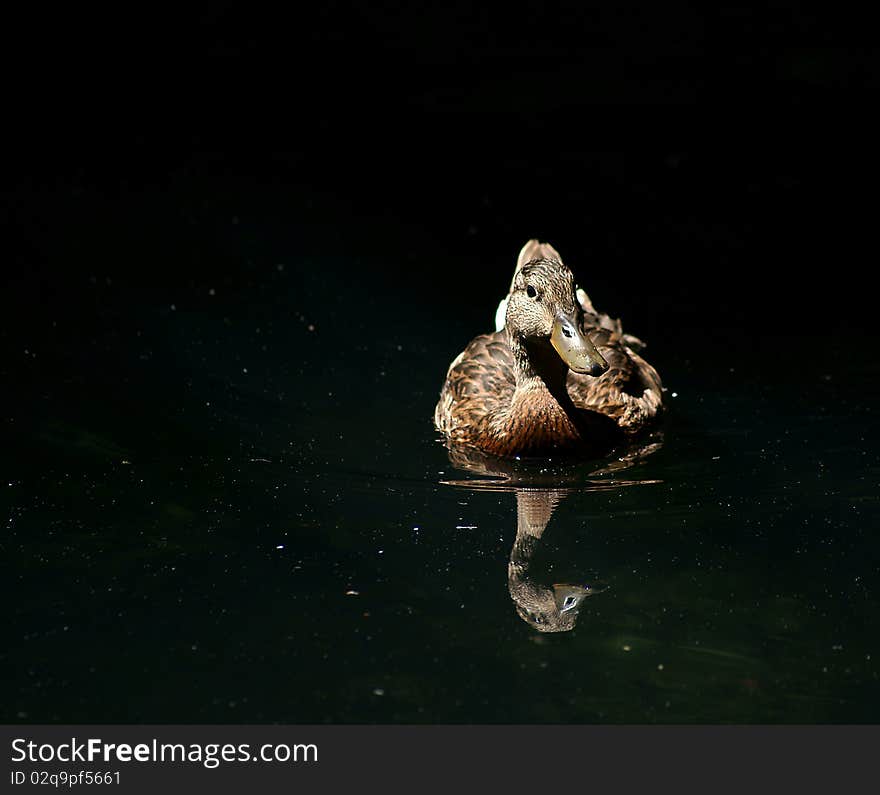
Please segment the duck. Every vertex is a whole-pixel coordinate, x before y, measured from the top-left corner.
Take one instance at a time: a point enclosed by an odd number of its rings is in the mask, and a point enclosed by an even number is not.
[[[507,296],[501,302],[496,313],[496,331],[476,336],[449,366],[434,413],[434,424],[449,447],[468,446],[501,458],[536,458],[570,454],[601,454],[636,437],[656,423],[662,413],[664,390],[658,373],[641,355],[646,343],[623,331],[620,321],[596,310],[586,291],[576,285],[574,276],[553,246],[535,239],[527,241],[519,254]]]

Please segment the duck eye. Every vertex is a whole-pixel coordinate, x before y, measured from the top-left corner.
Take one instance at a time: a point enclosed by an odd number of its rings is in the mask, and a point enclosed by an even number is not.
[[[526,290],[528,297],[532,298],[536,298],[537,296],[537,291],[533,286],[529,285],[528,285],[526,289]]]

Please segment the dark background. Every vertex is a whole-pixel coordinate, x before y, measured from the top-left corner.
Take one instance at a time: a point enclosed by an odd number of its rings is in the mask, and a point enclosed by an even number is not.
[[[4,292],[5,340],[39,308],[64,313],[93,295],[88,278],[130,290],[173,288],[219,277],[236,286],[248,281],[244,235],[286,235],[301,251],[369,258],[370,278],[407,301],[437,295],[430,311],[483,309],[493,301],[522,242],[536,235],[558,246],[611,313],[682,327],[767,334],[820,323],[832,333],[864,322],[872,300],[855,283],[871,258],[874,128],[869,121],[877,86],[877,60],[860,20],[845,11],[790,3],[698,9],[685,4],[583,4],[497,7],[445,6],[442,12],[420,7],[328,4],[271,11],[222,2],[200,12],[156,9],[20,12],[10,17],[3,218],[10,283]],[[442,274],[422,266],[426,247],[443,262]],[[253,226],[271,219],[272,233]]]

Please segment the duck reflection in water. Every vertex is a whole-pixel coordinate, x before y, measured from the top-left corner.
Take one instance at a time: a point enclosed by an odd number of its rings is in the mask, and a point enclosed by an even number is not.
[[[543,632],[559,632],[571,630],[575,625],[580,607],[584,599],[602,590],[586,585],[562,584],[542,585],[530,577],[530,563],[539,541],[559,501],[564,496],[564,492],[538,489],[521,489],[516,491],[517,509],[517,532],[508,564],[508,589],[519,616],[537,630]]]
[[[450,460],[455,466],[487,477],[479,479],[444,481],[444,484],[481,491],[502,491],[515,493],[517,508],[517,529],[508,564],[508,589],[518,615],[533,628],[542,633],[565,632],[574,628],[585,599],[607,589],[597,584],[542,583],[531,567],[532,559],[557,505],[572,492],[590,492],[616,490],[627,486],[658,483],[658,480],[623,480],[613,476],[641,461],[661,447],[662,441],[657,434],[648,443],[626,451],[584,477],[583,468],[553,471],[545,466],[537,470],[517,462],[494,458],[474,449],[449,446]]]

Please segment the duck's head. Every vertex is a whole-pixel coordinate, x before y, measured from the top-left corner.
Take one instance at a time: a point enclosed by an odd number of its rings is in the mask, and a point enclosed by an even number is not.
[[[554,584],[552,588],[544,587],[531,583],[521,583],[510,581],[509,586],[511,596],[514,601],[518,615],[535,630],[545,633],[567,632],[575,627],[580,609],[584,601],[588,597],[601,592],[604,588],[593,589],[589,586]]]
[[[581,311],[575,294],[576,288],[572,272],[559,261],[547,259],[535,259],[523,265],[515,275],[507,304],[505,326],[509,335],[525,344],[526,348],[544,347],[548,342],[568,368],[577,373],[599,376],[608,369],[608,364],[590,340],[581,330],[580,323]]]

